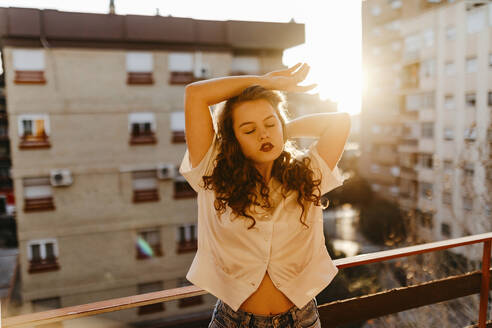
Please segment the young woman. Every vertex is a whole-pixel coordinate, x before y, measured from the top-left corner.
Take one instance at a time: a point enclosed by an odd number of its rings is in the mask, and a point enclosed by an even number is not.
[[[316,85],[304,86],[299,85],[308,75],[309,65],[300,63],[287,69],[270,72],[262,76],[236,76],[212,79],[187,85],[185,95],[185,116],[187,149],[180,168],[181,173],[198,193],[198,250],[186,278],[218,298],[209,327],[321,327],[315,296],[329,284],[338,271],[326,250],[323,229],[321,195],[341,185],[343,181],[336,165],[343,151],[350,128],[350,116],[345,113],[328,113],[308,115],[290,121],[286,119],[285,99],[281,91],[302,92],[312,89]],[[289,139],[298,137],[318,138],[305,153],[297,151]],[[225,105],[211,115],[209,107],[224,101]]]

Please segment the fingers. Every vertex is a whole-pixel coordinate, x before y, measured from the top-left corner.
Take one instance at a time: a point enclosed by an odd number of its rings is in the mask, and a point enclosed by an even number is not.
[[[287,72],[291,73],[295,71],[297,69],[303,64],[299,62],[300,63],[298,63],[291,67],[287,69]]]
[[[293,80],[296,85],[300,83],[305,80],[308,74],[310,69],[309,65],[305,64],[302,67],[292,75]]]
[[[306,92],[311,90],[317,87],[319,85],[315,84],[309,84],[311,85],[303,86],[297,86],[294,91],[297,92]]]

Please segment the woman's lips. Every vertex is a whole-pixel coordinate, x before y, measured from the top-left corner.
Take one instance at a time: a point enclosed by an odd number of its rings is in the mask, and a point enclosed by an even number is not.
[[[264,152],[268,152],[274,147],[272,143],[266,142],[268,143],[263,143],[260,149],[260,150]]]

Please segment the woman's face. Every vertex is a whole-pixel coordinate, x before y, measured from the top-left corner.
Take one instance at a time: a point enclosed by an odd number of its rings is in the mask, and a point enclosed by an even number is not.
[[[267,100],[263,99],[243,102],[236,106],[233,110],[232,116],[234,133],[240,145],[243,154],[257,164],[263,164],[271,162],[280,156],[283,150],[284,144],[282,124],[275,110]]]

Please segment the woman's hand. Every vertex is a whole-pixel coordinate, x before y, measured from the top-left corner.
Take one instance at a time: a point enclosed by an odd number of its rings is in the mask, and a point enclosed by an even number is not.
[[[305,92],[315,88],[318,84],[313,84],[305,86],[297,85],[305,79],[308,73],[310,68],[308,64],[297,63],[297,64],[289,68],[281,70],[274,71],[267,73],[261,77],[264,81],[264,86],[269,89],[285,91],[292,92]]]

